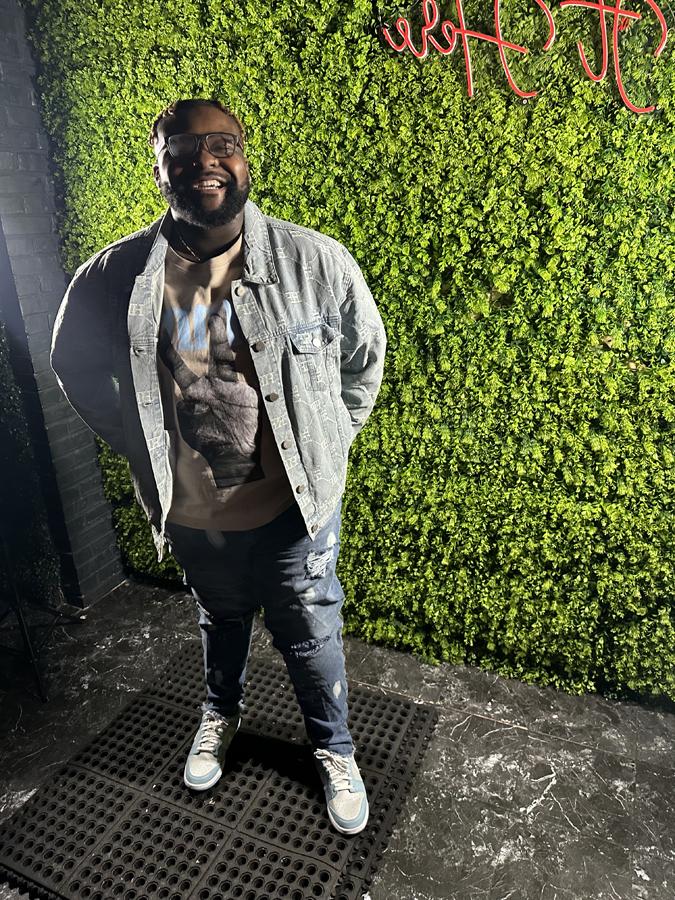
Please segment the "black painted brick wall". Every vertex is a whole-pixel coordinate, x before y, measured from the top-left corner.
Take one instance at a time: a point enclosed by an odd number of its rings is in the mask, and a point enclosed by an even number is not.
[[[24,12],[15,0],[0,0],[0,212],[4,265],[0,265],[0,313],[11,331],[14,369],[24,397],[54,540],[60,555],[66,596],[85,605],[96,601],[125,579],[111,522],[111,510],[104,496],[93,435],[75,414],[60,391],[49,364],[49,350],[54,319],[68,281],[61,267],[55,214],[54,189],[46,135],[42,127],[34,85],[35,67],[25,35]]]

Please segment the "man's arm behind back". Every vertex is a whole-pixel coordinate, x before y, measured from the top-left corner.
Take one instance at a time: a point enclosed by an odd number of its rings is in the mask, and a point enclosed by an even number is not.
[[[358,434],[372,411],[382,382],[387,341],[384,325],[374,300],[361,271],[351,254],[345,250],[348,276],[346,295],[341,307],[342,323],[341,372],[342,388],[342,398],[351,416],[354,437]]]
[[[125,448],[119,393],[113,374],[114,313],[108,293],[100,254],[96,254],[78,269],[68,287],[57,314],[53,331],[50,362],[60,387],[71,405],[87,426],[109,444],[114,451],[123,455]]]

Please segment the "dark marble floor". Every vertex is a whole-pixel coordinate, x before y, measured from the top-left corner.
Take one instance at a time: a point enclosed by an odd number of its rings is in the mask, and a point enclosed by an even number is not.
[[[413,657],[345,637],[349,679],[439,706],[440,722],[366,900],[638,900],[673,900],[675,893],[675,714],[655,706],[605,700],[594,695],[579,698],[501,678],[474,668],[425,665]],[[27,666],[7,659],[0,663],[0,825],[73,755],[103,729],[182,644],[198,636],[193,601],[186,594],[127,583],[88,610],[84,621],[57,627],[44,653],[50,701],[44,705],[33,693]],[[261,622],[256,622],[253,655],[277,655]],[[17,900],[19,894],[0,884],[0,900]]]

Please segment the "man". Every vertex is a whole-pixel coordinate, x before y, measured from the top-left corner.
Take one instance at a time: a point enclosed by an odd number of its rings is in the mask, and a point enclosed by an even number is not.
[[[250,183],[243,126],[237,117],[217,100],[189,99],[171,104],[154,121],[149,140],[156,156],[153,178],[170,208],[152,224],[105,247],[80,266],[66,292],[54,328],[51,364],[69,401],[88,426],[128,459],[137,496],[150,521],[160,560],[167,540],[196,599],[202,637],[207,694],[199,726],[185,765],[184,778],[187,787],[204,791],[219,780],[227,749],[240,724],[254,613],[261,605],[276,648],[283,654],[302,712],[324,788],[330,821],[339,832],[356,835],[368,823],[368,802],[347,724],[347,688],[340,610],[345,597],[335,571],[349,446],[372,410],[382,381],[386,331],[355,259],[337,241],[312,230],[265,216],[248,198]]]

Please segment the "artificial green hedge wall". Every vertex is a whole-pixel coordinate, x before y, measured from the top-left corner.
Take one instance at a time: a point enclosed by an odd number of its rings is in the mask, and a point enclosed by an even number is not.
[[[599,67],[598,15],[583,9],[553,7],[559,36],[548,54],[541,51],[548,26],[534,3],[503,1],[503,34],[531,49],[527,57],[511,58],[519,86],[541,92],[525,104],[509,90],[494,46],[472,45],[476,96],[467,98],[463,57],[395,55],[376,38],[371,0],[188,0],[176,5],[153,0],[25,0],[40,73],[41,100],[60,181],[64,262],[70,270],[101,246],[152,221],[164,208],[152,178],[146,132],[159,109],[178,96],[217,96],[232,104],[248,127],[255,200],[265,212],[325,231],[347,245],[361,265],[381,310],[390,341],[384,381],[375,412],[353,446],[344,508],[340,575],[347,597],[345,620],[349,632],[436,660],[476,664],[507,675],[572,691],[675,693],[672,598],[675,587],[673,464],[675,326],[671,293],[675,266],[675,70],[670,41],[659,61],[650,57],[659,34],[648,16],[621,35],[623,81],[636,103],[658,102],[656,114],[638,116],[621,105],[613,75],[595,85],[582,72],[575,42],[582,39],[592,65]],[[124,550],[130,561],[146,571],[157,570],[119,462],[104,456]],[[464,12],[472,28],[492,32],[492,2],[468,0]]]

